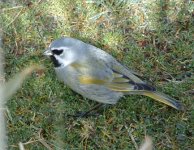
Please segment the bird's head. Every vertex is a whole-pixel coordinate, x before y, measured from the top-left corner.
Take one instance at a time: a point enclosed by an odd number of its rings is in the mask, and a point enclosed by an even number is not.
[[[76,42],[78,42],[78,41],[72,38],[63,37],[63,38],[58,39],[54,41],[50,44],[48,48],[43,54],[46,56],[50,57],[55,67],[55,68],[69,65],[70,64],[75,61],[75,60],[79,58],[79,54],[77,54],[76,47]]]

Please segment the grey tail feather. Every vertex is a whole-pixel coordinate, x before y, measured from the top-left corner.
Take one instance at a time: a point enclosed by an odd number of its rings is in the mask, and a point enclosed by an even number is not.
[[[172,98],[169,96],[163,93],[156,91],[140,90],[133,90],[135,91],[131,91],[125,94],[127,94],[127,95],[131,94],[140,95],[144,95],[149,97],[158,101],[166,104],[178,110],[182,110],[181,111],[185,110],[185,108],[183,104],[179,101],[175,100],[177,99]]]
[[[174,99],[172,103],[174,104],[174,107],[175,105],[177,110],[183,110],[181,111],[185,110],[185,109],[180,101],[176,101]]]
[[[159,96],[161,96],[165,99],[166,99],[172,103],[176,108],[178,110],[184,110],[185,109],[183,105],[180,101],[178,101],[175,99],[163,93],[157,92],[154,93],[161,95]]]
[[[174,107],[175,108],[179,110],[184,110],[184,108],[181,102],[176,100],[177,99],[172,98],[169,96],[163,93],[156,91],[156,88],[152,86],[145,83],[146,84],[142,83],[135,83],[134,86],[134,90],[142,91],[143,90],[148,92],[149,94],[149,92],[159,96],[165,100],[166,101],[167,101],[173,105]]]
[[[154,92],[148,91],[143,94],[144,95],[145,95],[149,97],[153,98],[163,103],[167,103],[165,102],[169,103],[166,105],[171,105],[169,106],[173,107],[178,110],[183,110],[185,109],[182,103],[181,102],[176,100],[177,99],[172,98],[169,96],[163,93],[155,91]]]

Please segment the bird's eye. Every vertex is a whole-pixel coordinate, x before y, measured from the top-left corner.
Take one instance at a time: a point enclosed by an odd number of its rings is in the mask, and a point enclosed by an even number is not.
[[[63,50],[61,49],[62,50],[56,49],[55,49],[51,51],[53,52],[51,53],[58,55],[62,54]]]

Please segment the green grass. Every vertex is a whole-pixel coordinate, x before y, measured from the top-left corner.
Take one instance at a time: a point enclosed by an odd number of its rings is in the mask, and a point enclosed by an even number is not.
[[[7,116],[8,141],[9,149],[18,149],[18,142],[29,143],[25,144],[25,149],[48,149],[39,142],[42,137],[50,147],[65,149],[135,149],[134,145],[126,128],[129,128],[138,145],[144,140],[145,134],[152,137],[155,149],[186,149],[190,150],[194,148],[194,133],[193,88],[194,78],[193,74],[194,66],[193,58],[194,46],[194,22],[193,11],[194,6],[193,2],[183,4],[179,1],[171,1],[168,3],[162,0],[155,2],[145,1],[137,3],[135,2],[125,2],[121,0],[117,2],[105,1],[84,1],[78,0],[73,2],[69,0],[51,0],[47,2],[43,1],[38,2],[34,1],[28,3],[23,0],[16,0],[15,4],[9,3],[0,3],[1,12],[0,17],[0,25],[3,32],[3,40],[5,55],[5,67],[6,79],[11,78],[15,73],[20,71],[25,67],[35,63],[42,64],[46,67],[45,72],[35,72],[27,79],[16,95],[9,100],[8,105],[9,114]],[[164,92],[169,95],[180,100],[186,107],[186,111],[182,112],[177,111],[143,96],[128,96],[123,98],[117,105],[106,108],[102,111],[98,117],[93,117],[78,119],[67,117],[67,114],[74,114],[78,111],[84,111],[89,109],[97,103],[86,99],[75,93],[58,81],[53,70],[53,66],[50,61],[43,57],[42,54],[51,41],[65,35],[79,39],[103,49],[114,56],[125,65],[144,76],[145,80],[157,86],[159,90]]]

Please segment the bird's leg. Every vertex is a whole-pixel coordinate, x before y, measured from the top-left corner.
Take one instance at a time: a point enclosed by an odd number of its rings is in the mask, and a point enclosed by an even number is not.
[[[93,108],[90,109],[91,109],[85,112],[79,112],[74,115],[71,116],[76,117],[77,118],[87,117],[87,116],[94,115],[94,114],[91,114],[92,111],[94,111],[100,108],[100,107],[102,107],[103,105],[106,105],[102,103],[100,103],[94,106]],[[95,114],[95,115],[97,115]]]

